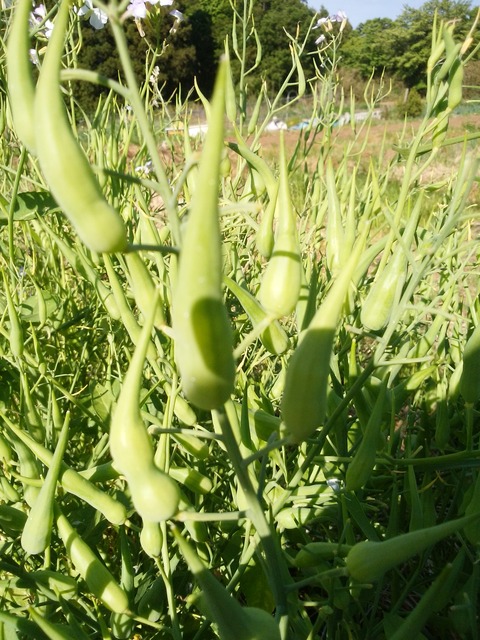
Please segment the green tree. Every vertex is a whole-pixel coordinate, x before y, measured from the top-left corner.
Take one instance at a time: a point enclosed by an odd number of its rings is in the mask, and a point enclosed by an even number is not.
[[[373,73],[379,75],[385,71],[393,71],[394,60],[392,56],[392,48],[394,37],[393,33],[394,21],[388,18],[376,18],[363,23],[346,35],[341,46],[342,64],[348,67],[357,69],[365,79]]]
[[[188,89],[192,87],[195,70],[195,49],[191,42],[191,27],[187,22],[174,25],[174,21],[166,8],[152,7],[147,19],[137,23],[132,19],[125,22],[126,35],[130,54],[139,83],[145,82],[146,55],[155,56],[153,61],[159,71],[157,79],[167,95],[173,93],[181,85]],[[97,31],[86,21],[82,26],[82,47],[78,57],[80,67],[94,69],[104,75],[115,79],[123,77],[119,58],[111,31],[108,25],[103,29]],[[75,90],[75,94],[81,106],[89,112],[94,109],[99,95],[106,90],[96,85],[81,83]]]
[[[432,26],[436,11],[438,20],[455,21],[456,25],[455,31],[459,39],[465,36],[470,28],[474,17],[470,2],[466,0],[430,0],[422,5],[418,10],[407,5],[395,23],[392,34],[394,46],[394,63],[397,76],[403,80],[408,87],[417,87],[421,88],[425,78],[427,61],[430,54]]]

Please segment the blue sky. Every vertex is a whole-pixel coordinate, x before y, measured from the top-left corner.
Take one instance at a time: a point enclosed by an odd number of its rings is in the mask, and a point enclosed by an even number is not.
[[[360,23],[370,19],[381,17],[386,17],[394,19],[402,13],[405,5],[414,8],[419,8],[424,4],[426,0],[323,0],[308,0],[308,5],[317,10],[323,5],[332,15],[339,10],[345,11],[353,27],[356,28]]]

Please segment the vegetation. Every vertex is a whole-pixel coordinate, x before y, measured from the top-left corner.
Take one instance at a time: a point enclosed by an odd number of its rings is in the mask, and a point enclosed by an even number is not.
[[[262,44],[256,2],[244,0],[230,23],[229,53],[215,66],[215,81],[208,98],[199,90],[199,107],[209,126],[205,137],[194,135],[191,100],[157,81],[163,71],[155,69],[181,28],[164,7],[150,7],[149,18],[136,25],[116,3],[104,7],[121,73],[80,65],[79,52],[85,49],[79,17],[66,0],[51,9],[52,35],[43,21],[30,40],[27,21],[31,0],[20,0],[2,13],[6,36],[0,51],[0,167],[0,374],[0,632],[4,637],[61,639],[310,640],[317,638],[479,638],[480,477],[480,323],[478,223],[478,127],[458,128],[456,112],[465,104],[464,79],[478,47],[478,35],[436,15],[424,64],[422,117],[391,124],[374,117],[390,91],[382,76],[369,78],[363,90],[365,118],[356,120],[354,96],[348,104],[339,81],[341,49],[349,36],[345,16],[314,17],[285,41],[285,76],[255,86],[253,76],[262,77]],[[274,117],[288,120],[303,98],[311,111],[296,130],[270,130]],[[132,43],[132,27],[145,29],[146,62],[142,75]],[[83,84],[104,88],[90,111],[80,109],[78,96]],[[26,64],[32,47],[39,53],[38,71]],[[211,2],[219,21],[226,20],[221,3]],[[214,58],[224,46],[223,39],[210,49]]]

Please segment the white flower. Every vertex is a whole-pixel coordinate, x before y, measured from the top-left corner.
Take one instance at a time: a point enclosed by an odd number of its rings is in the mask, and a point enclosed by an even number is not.
[[[173,4],[173,0],[130,0],[126,13],[136,19],[144,19],[148,12],[147,4],[150,5],[170,6]],[[183,14],[174,8],[170,13],[178,23],[184,19]]]
[[[326,40],[326,38],[324,34],[322,34],[315,40],[315,44],[317,45],[320,44]]]
[[[329,18],[323,17],[318,20],[316,24],[313,28],[315,29],[320,27],[328,22]]]
[[[184,20],[184,16],[183,13],[176,9],[174,9],[169,12],[169,15],[173,16],[177,22],[180,22]]]
[[[40,60],[37,52],[36,49],[30,49],[29,52],[29,56],[31,60],[34,65],[39,66]]]
[[[343,22],[347,20],[347,14],[342,10],[341,10],[337,12],[337,14],[330,16],[330,20],[333,22]]]
[[[82,17],[89,18],[89,24],[96,29],[103,29],[108,20],[107,14],[98,8],[94,8],[91,0],[85,0],[85,4],[81,7],[79,9],[75,8],[76,14]]]
[[[43,34],[48,40],[52,34],[54,23],[50,20],[46,20],[46,9],[44,5],[40,4],[37,8],[36,6],[31,14],[31,20],[32,26],[37,27]]]
[[[146,4],[145,0],[131,0],[128,6],[127,10],[127,14],[137,19],[142,19],[146,17],[147,11]]]
[[[135,167],[135,171],[139,173],[144,173],[142,174],[148,175],[153,169],[153,164],[151,160],[148,160],[145,165],[142,165]]]

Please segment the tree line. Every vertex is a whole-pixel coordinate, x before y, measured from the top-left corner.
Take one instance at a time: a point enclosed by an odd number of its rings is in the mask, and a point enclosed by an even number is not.
[[[184,19],[173,28],[168,7],[154,6],[144,21],[129,20],[126,24],[127,36],[139,78],[143,79],[149,64],[157,67],[155,77],[150,80],[160,87],[163,94],[168,97],[180,91],[184,97],[195,85],[208,96],[211,90],[217,61],[225,49],[225,42],[228,37],[232,47],[232,23],[237,10],[236,24],[240,22],[243,2],[232,0],[176,0],[174,7],[183,13]],[[378,18],[366,21],[354,29],[348,22],[342,26],[342,33],[338,53],[340,65],[358,72],[363,78],[386,73],[402,82],[408,88],[422,90],[431,43],[431,32],[435,13],[440,20],[455,21],[458,38],[464,37],[472,26],[478,9],[467,0],[429,0],[417,9],[405,5],[397,19]],[[261,42],[261,62],[249,76],[249,89],[254,94],[265,80],[270,91],[278,89],[291,67],[291,57],[288,45],[292,36],[307,41],[302,61],[306,77],[313,77],[318,70],[318,61],[314,53],[318,47],[319,29],[309,30],[314,17],[327,19],[329,12],[323,5],[317,13],[303,0],[255,0],[253,9],[252,31],[246,45],[246,60],[251,66],[258,57]],[[111,77],[121,76],[120,64],[109,28],[95,30],[87,23],[82,26],[83,43],[79,56],[80,65],[97,71]],[[84,108],[94,103],[100,88],[82,83],[78,94]]]

